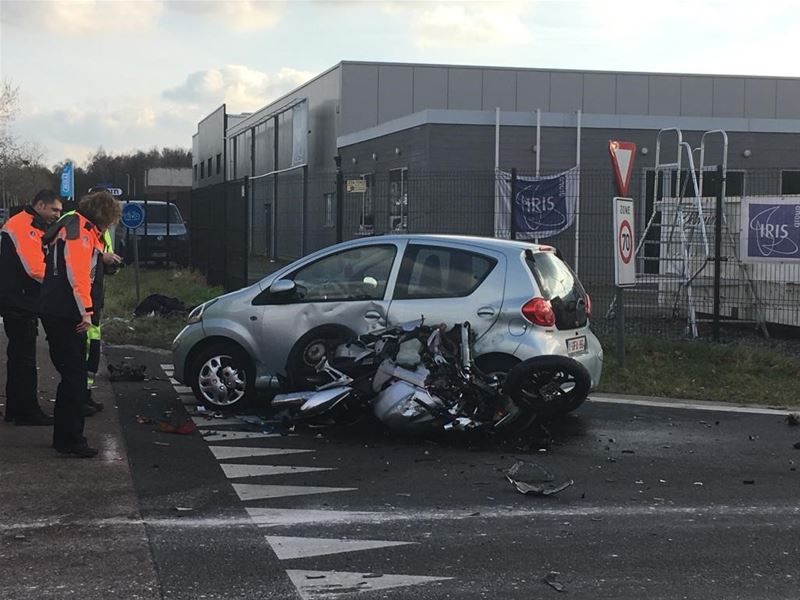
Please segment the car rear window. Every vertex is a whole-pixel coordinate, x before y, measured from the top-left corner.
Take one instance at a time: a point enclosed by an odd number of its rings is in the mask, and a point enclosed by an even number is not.
[[[585,326],[587,320],[586,309],[586,293],[582,285],[569,266],[553,252],[535,252],[527,251],[525,257],[526,263],[537,282],[542,297],[550,302],[556,317],[556,328],[563,329]]]
[[[167,223],[167,217],[169,214],[169,224],[183,224],[182,218],[176,206],[172,205],[149,203],[147,205],[139,203],[145,210],[146,219],[148,223],[157,224],[163,224]]]

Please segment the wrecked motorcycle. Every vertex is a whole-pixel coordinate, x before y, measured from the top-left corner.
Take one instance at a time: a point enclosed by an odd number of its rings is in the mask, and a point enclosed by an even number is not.
[[[339,424],[357,421],[370,413],[391,429],[406,433],[421,434],[439,431],[482,431],[513,434],[524,432],[534,421],[570,411],[584,401],[590,389],[591,379],[587,370],[575,359],[555,355],[539,356],[518,363],[508,372],[486,373],[476,366],[473,353],[475,336],[468,321],[448,329],[446,325],[427,326],[423,320],[360,336],[350,342],[338,345],[331,354],[323,357],[315,367],[314,390],[276,395],[271,402],[274,409],[286,409],[290,419]]]

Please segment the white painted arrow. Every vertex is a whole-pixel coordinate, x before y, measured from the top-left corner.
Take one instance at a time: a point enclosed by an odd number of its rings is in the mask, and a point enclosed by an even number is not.
[[[324,571],[287,570],[287,573],[304,600],[313,600],[322,598],[339,597],[347,593],[357,593],[423,584],[452,579],[448,577],[439,577],[404,575]]]
[[[263,476],[299,473],[334,470],[333,468],[290,466],[262,465],[238,464],[220,464],[221,468],[228,479]]]
[[[242,501],[246,501],[275,498],[304,495],[319,494],[357,490],[357,488],[347,488],[308,486],[271,485],[249,484],[242,484],[234,483],[232,486]]]
[[[229,441],[245,439],[276,438],[274,437],[286,437],[281,434],[275,433],[254,432],[244,431],[233,431],[220,430],[216,431],[203,431],[208,434],[203,436],[206,441],[211,442]]]
[[[272,456],[314,452],[314,450],[304,449],[270,448],[247,447],[225,446],[208,446],[217,460],[224,460],[236,458],[241,458],[261,456]]]
[[[267,541],[275,552],[279,559],[285,560],[335,554],[411,544],[416,542],[408,542],[327,538],[314,538],[279,536],[266,536]]]

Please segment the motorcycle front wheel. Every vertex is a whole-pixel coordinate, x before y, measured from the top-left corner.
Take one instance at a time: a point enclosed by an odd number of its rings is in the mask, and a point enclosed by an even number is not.
[[[549,418],[568,413],[579,407],[588,396],[591,386],[591,376],[585,367],[577,361],[569,357],[554,355],[547,355],[528,359],[520,363],[510,371],[503,384],[503,392],[515,403],[541,418]]]

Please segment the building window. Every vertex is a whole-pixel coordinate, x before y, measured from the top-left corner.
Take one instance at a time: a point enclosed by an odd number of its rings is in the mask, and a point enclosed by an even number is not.
[[[205,162],[201,162],[200,165],[200,179],[203,179],[205,176]]]
[[[221,174],[222,156],[221,152],[216,155],[216,173],[217,175]]]
[[[408,228],[408,168],[393,169],[389,171],[389,231],[405,232]]]
[[[800,194],[800,170],[783,170],[781,173],[781,194],[786,195],[795,195]]]
[[[193,167],[193,180],[196,181],[197,181],[198,177],[198,168],[197,164],[194,164]]]
[[[212,175],[212,160],[210,157],[207,162],[208,174],[209,177],[213,176]]]
[[[334,193],[326,193],[324,196],[324,215],[325,213],[324,227],[331,228],[336,226],[336,198]]]
[[[361,174],[361,179],[366,182],[366,191],[362,193],[361,210],[361,216],[359,226],[358,235],[364,236],[373,235],[375,231],[374,200],[375,186],[375,177],[374,173]]]

